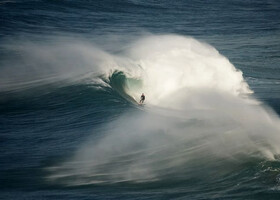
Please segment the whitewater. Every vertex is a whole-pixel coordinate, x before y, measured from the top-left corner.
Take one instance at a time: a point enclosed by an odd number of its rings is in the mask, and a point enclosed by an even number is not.
[[[46,180],[52,184],[59,184],[67,186],[77,186],[97,184],[136,183],[141,183],[175,181],[188,181],[194,179],[201,179],[203,184],[212,182],[220,186],[227,183],[233,174],[240,177],[244,171],[244,166],[248,166],[252,163],[278,162],[279,150],[279,135],[280,125],[278,116],[267,106],[260,101],[254,98],[253,93],[244,79],[240,70],[236,69],[230,61],[216,50],[213,46],[190,37],[175,35],[149,35],[140,38],[128,45],[123,51],[116,54],[109,53],[94,46],[86,46],[81,43],[73,45],[62,53],[74,52],[79,56],[80,62],[87,62],[91,64],[87,69],[90,73],[80,75],[84,69],[71,70],[72,76],[70,83],[91,85],[95,90],[106,90],[110,89],[118,94],[122,99],[133,107],[114,120],[100,126],[99,131],[103,134],[96,139],[95,134],[82,144],[73,155],[61,162],[45,168],[48,173]],[[145,107],[139,107],[137,103],[142,92],[146,94]],[[54,51],[52,55],[52,62],[56,62],[61,55]],[[61,74],[59,70],[55,77],[65,78],[65,73]],[[257,179],[259,175],[255,175],[246,179]]]
[[[280,125],[279,116],[280,112],[279,27],[280,4],[278,0],[262,1],[237,0],[233,1],[171,1],[113,0],[93,1],[63,0],[57,1],[35,0],[0,1],[0,195],[0,199],[98,199],[126,200],[169,199],[239,199],[279,199],[280,179]],[[147,96],[143,106],[138,105],[142,92]]]

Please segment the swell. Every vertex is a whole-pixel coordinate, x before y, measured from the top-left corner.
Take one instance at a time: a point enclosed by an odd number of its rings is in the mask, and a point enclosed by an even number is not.
[[[69,79],[61,88],[58,80],[54,84],[54,88],[42,95],[40,94],[35,102],[40,102],[40,109],[30,106],[34,110],[44,110],[44,106],[65,119],[69,118],[74,119],[69,127],[83,130],[89,128],[93,132],[86,142],[77,146],[77,150],[60,162],[46,168],[47,173],[46,180],[53,184],[60,184],[68,186],[76,186],[96,184],[135,183],[160,183],[172,181],[187,181],[196,180],[193,186],[200,188],[210,183],[216,183],[219,188],[231,178],[242,184],[236,189],[241,189],[244,180],[252,180],[252,183],[261,184],[261,178],[253,179],[263,170],[256,167],[264,163],[264,169],[269,171],[269,166],[279,164],[279,119],[272,110],[265,108],[250,95],[252,92],[239,70],[213,47],[192,38],[174,35],[144,37],[126,46],[122,52],[113,54],[92,45],[76,41],[70,44],[61,43],[25,44],[20,47],[12,45],[10,49],[24,53],[21,62],[6,63],[2,72],[8,72],[7,80],[13,82],[26,78],[26,80],[48,76],[57,77],[62,83],[66,75]],[[146,94],[146,106],[140,109],[129,109],[131,104],[136,102],[142,92]],[[278,171],[266,183],[273,187],[272,179],[277,180]],[[31,76],[21,77],[21,72],[30,69]],[[16,67],[10,70],[11,63]],[[90,126],[91,122],[99,127]],[[229,183],[226,189],[231,188]],[[31,86],[39,86],[35,83]],[[248,168],[250,173],[246,174]],[[40,85],[39,90],[43,91]]]
[[[18,111],[18,112],[45,109],[57,110],[57,112],[66,113],[71,109],[73,110],[83,108],[92,107],[94,104],[94,110],[98,109],[98,107],[109,110],[113,107],[117,106],[120,108],[125,105],[129,106],[129,104],[137,104],[135,98],[129,95],[129,88],[137,88],[141,86],[140,80],[132,78],[128,78],[124,72],[118,71],[114,71],[112,74],[107,76],[103,75],[89,74],[81,76],[71,77],[71,79],[63,79],[59,78],[58,80],[52,79],[52,81],[43,79],[36,81],[20,83],[16,83],[3,88],[3,89],[0,93],[0,104],[2,112],[7,112]]]
[[[105,73],[108,85],[121,96],[130,101],[132,97],[138,97],[140,93],[145,92],[147,98],[145,107],[140,110],[128,110],[113,121],[103,124],[97,131],[103,136],[98,139],[94,137],[83,144],[71,157],[56,165],[47,168],[50,174],[46,180],[52,183],[56,183],[68,186],[76,186],[98,184],[115,184],[124,183],[135,184],[179,182],[187,182],[192,181],[192,187],[202,188],[210,183],[221,189],[226,184],[226,190],[230,190],[232,180],[240,184],[237,189],[247,185],[262,185],[262,170],[257,167],[265,162],[265,169],[272,173],[267,165],[279,165],[279,120],[272,111],[263,107],[250,95],[251,91],[244,79],[241,71],[237,69],[213,47],[193,39],[176,36],[151,36],[135,42],[122,56],[118,57],[110,69],[110,73]],[[266,183],[273,187],[272,179],[276,180],[279,173],[275,173]],[[130,81],[136,82],[137,87],[131,87]]]

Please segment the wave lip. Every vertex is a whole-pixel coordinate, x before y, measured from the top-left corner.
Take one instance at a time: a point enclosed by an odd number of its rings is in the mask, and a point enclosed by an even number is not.
[[[134,60],[137,64],[141,66],[144,72],[143,79],[143,89],[155,104],[159,103],[163,99],[171,95],[175,92],[183,88],[187,91],[189,89],[202,89],[219,90],[230,93],[234,95],[247,94],[252,93],[244,79],[241,71],[236,69],[229,61],[227,58],[222,55],[213,47],[207,44],[198,41],[192,38],[173,35],[163,35],[161,36],[153,36],[140,40],[133,44],[127,53],[130,59]]]

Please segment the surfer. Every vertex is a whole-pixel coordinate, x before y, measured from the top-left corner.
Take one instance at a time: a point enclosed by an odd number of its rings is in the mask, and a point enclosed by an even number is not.
[[[142,104],[144,103],[145,97],[144,93],[142,93],[141,98],[139,103]]]

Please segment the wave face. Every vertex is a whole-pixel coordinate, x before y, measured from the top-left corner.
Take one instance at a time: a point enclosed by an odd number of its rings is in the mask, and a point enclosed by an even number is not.
[[[116,110],[120,105],[126,107],[125,111],[116,118],[100,125],[72,156],[66,158],[62,161],[46,167],[47,174],[46,179],[50,184],[60,184],[66,186],[75,186],[113,184],[151,184],[157,187],[181,184],[181,186],[197,192],[208,189],[209,194],[213,191],[219,189],[233,193],[244,187],[256,187],[256,193],[265,187],[263,180],[268,174],[270,178],[266,182],[271,187],[275,187],[278,183],[274,183],[278,176],[277,169],[279,165],[279,136],[280,126],[279,119],[275,113],[253,97],[252,92],[242,75],[241,71],[236,69],[230,62],[213,47],[192,38],[175,35],[150,35],[131,43],[122,53],[114,54],[98,49],[105,57],[99,57],[98,63],[103,67],[97,65],[91,68],[91,73],[85,76],[74,76],[81,85],[91,85],[93,91],[107,91]],[[137,106],[142,91],[146,94],[145,107]],[[97,104],[106,104],[108,97],[101,99]],[[108,111],[113,108],[109,106]]]

